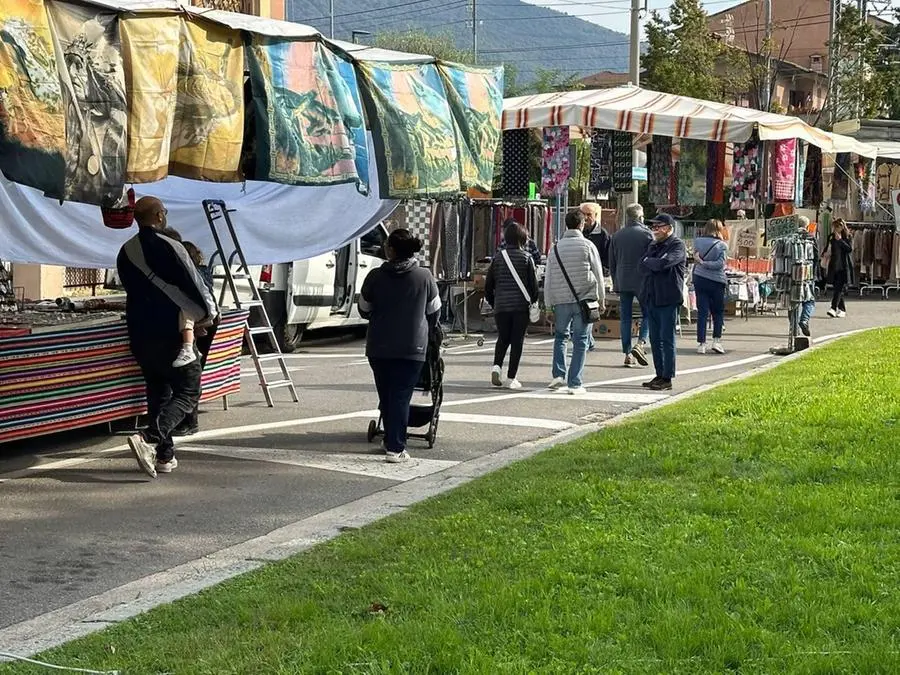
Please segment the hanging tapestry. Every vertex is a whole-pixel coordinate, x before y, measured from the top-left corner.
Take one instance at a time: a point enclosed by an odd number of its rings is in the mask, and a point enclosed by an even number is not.
[[[861,211],[866,214],[874,213],[876,209],[876,199],[877,191],[875,169],[875,161],[867,158],[861,158],[859,163],[856,165],[857,175],[857,185],[859,193],[859,203]]]
[[[832,186],[831,201],[845,201],[848,199],[849,177],[851,169],[851,157],[849,153],[837,153],[835,161],[835,165],[832,182]]]
[[[633,153],[632,136],[629,132],[617,132],[612,133],[613,175],[613,189],[619,193],[631,193],[633,184]]]
[[[503,101],[504,67],[480,68],[439,63],[438,68],[444,82],[457,136],[461,182],[464,189],[475,188],[490,192],[493,186],[494,162],[501,131],[501,120]]]
[[[90,6],[72,4],[50,0],[47,7],[53,31],[65,112],[67,141],[65,183],[62,193],[46,192],[50,197],[92,204],[114,203],[123,197],[125,180],[127,111],[126,107],[124,71],[120,48],[118,15],[113,12],[98,11]]]
[[[327,185],[354,182],[366,191],[366,177],[357,174],[354,130],[363,128],[362,112],[338,69],[337,59],[321,43],[288,41],[252,33],[248,52],[257,134],[256,179],[292,185]]]
[[[440,76],[434,64],[399,64],[360,62],[358,66],[363,94],[369,111],[368,116],[379,158],[381,197],[389,199],[441,197],[454,195],[461,190],[458,154],[452,116]]]
[[[570,174],[570,166],[569,143],[570,136],[568,127],[544,127],[543,132],[541,194],[545,196],[553,196],[561,194],[566,188]]]
[[[807,151],[805,168],[803,182],[803,200],[804,204],[812,208],[816,208],[824,201],[823,190],[823,175],[822,152],[818,146],[810,145]]]
[[[504,131],[502,135],[502,150],[503,196],[508,197],[527,197],[529,190],[529,158],[528,154],[529,130],[525,129],[513,129]]]
[[[179,16],[123,18],[120,27],[129,99],[128,156],[127,173],[129,182],[150,182],[162,179],[169,173],[192,179],[228,182],[239,180],[244,118],[243,75],[244,50],[239,31],[201,20],[184,20]]]
[[[798,208],[803,207],[805,169],[806,167],[806,151],[809,146],[807,143],[797,140],[797,166],[795,174],[795,194],[794,205]]]
[[[351,96],[356,109],[361,114],[361,124],[357,125],[353,124],[354,120],[345,120],[351,135],[354,151],[354,159],[359,182],[358,186],[360,191],[368,194],[370,182],[370,165],[369,148],[359,84],[355,68],[353,62],[335,53],[331,53],[331,60],[337,64],[337,73],[343,81],[344,93]],[[336,92],[340,87],[340,83],[332,83]]]
[[[733,178],[731,200],[731,206],[732,210],[755,208],[757,198],[759,174],[759,146],[758,141],[754,139],[744,144],[734,144]]]
[[[50,28],[43,0],[4,0],[0,5],[0,169],[9,180],[45,191],[58,193],[62,191],[65,169],[65,113]]]
[[[707,145],[707,167],[706,190],[707,204],[719,205],[724,203],[724,183],[726,156],[726,147],[725,143],[717,142],[709,142]]]
[[[775,142],[773,150],[773,196],[776,201],[794,201],[796,161],[796,139],[783,139]]]
[[[653,136],[648,159],[648,174],[650,202],[657,205],[665,205],[673,203],[673,197],[671,188],[672,180],[672,141],[671,137]]]
[[[591,129],[590,177],[588,189],[591,196],[603,199],[607,198],[613,187],[613,161],[612,132],[600,129]]]
[[[707,157],[706,142],[688,139],[680,139],[680,156],[678,174],[678,204],[690,206],[705,205],[706,201],[706,163]]]

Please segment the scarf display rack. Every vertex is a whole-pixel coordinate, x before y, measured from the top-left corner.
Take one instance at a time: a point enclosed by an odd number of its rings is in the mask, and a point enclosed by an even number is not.
[[[774,273],[775,291],[778,295],[779,300],[789,307],[788,316],[789,321],[788,342],[786,348],[776,348],[771,351],[776,354],[792,354],[795,350],[801,303],[816,299],[815,284],[815,242],[801,234],[792,234],[772,241],[774,264]]]

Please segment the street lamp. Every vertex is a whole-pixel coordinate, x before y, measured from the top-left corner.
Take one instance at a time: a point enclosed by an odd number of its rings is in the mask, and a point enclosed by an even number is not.
[[[358,40],[358,36],[371,36],[372,34],[371,32],[362,30],[352,30],[352,42],[355,44],[359,44]]]

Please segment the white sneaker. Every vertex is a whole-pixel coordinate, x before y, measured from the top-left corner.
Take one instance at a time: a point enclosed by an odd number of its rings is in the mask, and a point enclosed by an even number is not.
[[[837,313],[837,318],[845,318],[846,316],[846,311],[842,310],[839,310]]]
[[[128,437],[127,442],[141,470],[151,477],[156,479],[157,473],[155,467],[156,455],[155,448],[144,440],[140,434],[135,434]]]
[[[836,318],[838,317],[838,313],[835,309],[830,309],[827,311],[827,315],[832,318]]]
[[[566,386],[566,380],[561,377],[555,377],[548,386],[549,389],[554,390],[558,390]]]
[[[511,390],[517,390],[522,389],[522,384],[516,379],[512,379],[507,383],[507,387]]]
[[[180,368],[188,365],[197,360],[193,345],[184,344],[176,359],[173,363],[173,368]]]
[[[386,452],[385,459],[386,463],[401,463],[409,461],[410,456],[406,450],[398,453],[394,452]]]
[[[703,355],[707,354],[707,345],[704,343],[698,345],[697,352],[698,354]]]
[[[568,388],[568,395],[583,395],[587,393],[587,390],[583,387],[578,387],[574,388]]]
[[[495,365],[492,369],[491,378],[491,382],[494,387],[502,387],[503,385],[502,377],[501,372],[501,367]]]
[[[172,471],[178,467],[178,463],[177,459],[173,457],[169,462],[156,462],[156,471],[159,473],[172,473]]]
[[[726,352],[721,342],[715,339],[712,346],[712,351],[718,354],[725,354]]]

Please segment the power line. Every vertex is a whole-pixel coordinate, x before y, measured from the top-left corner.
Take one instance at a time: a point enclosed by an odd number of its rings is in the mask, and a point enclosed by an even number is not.
[[[499,54],[518,53],[540,51],[546,51],[548,48],[545,46],[538,47],[530,47],[503,49],[482,50],[482,54]],[[623,41],[600,43],[589,43],[564,47],[566,51],[589,48],[609,47],[625,45],[629,44],[627,40]]]
[[[436,0],[408,0],[401,3],[351,12],[337,13],[333,16],[337,19],[365,14],[369,14],[399,8],[407,7],[435,1]],[[331,14],[323,16],[315,17],[303,17],[301,21],[312,21],[330,19]]]

